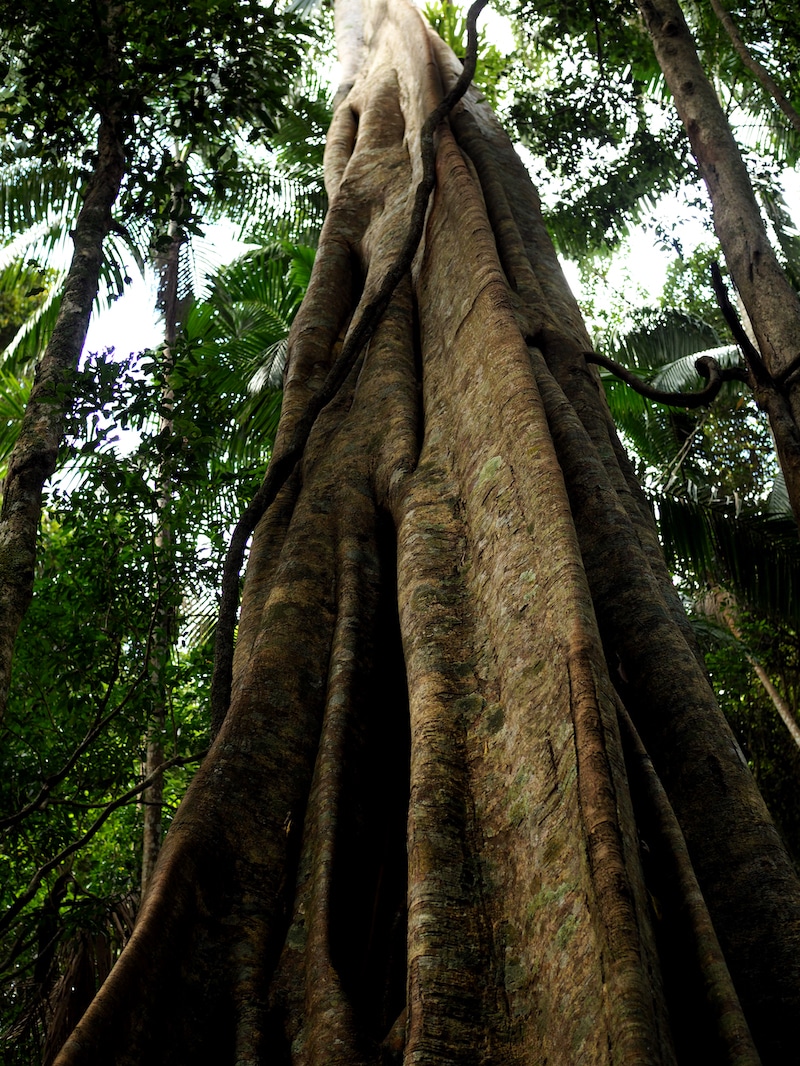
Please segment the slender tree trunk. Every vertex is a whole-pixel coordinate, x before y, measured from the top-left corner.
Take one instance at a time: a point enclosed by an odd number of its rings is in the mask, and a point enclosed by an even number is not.
[[[144,776],[148,778],[156,774],[152,784],[142,792],[143,815],[140,899],[144,899],[159,855],[162,841],[163,775],[157,773],[165,758],[163,740],[166,718],[166,702],[164,696],[163,672],[158,669],[163,661],[157,661],[151,671],[151,685],[155,699],[147,725],[146,748]],[[154,654],[158,655],[158,649],[154,649]]]
[[[154,567],[158,590],[158,599],[150,659],[150,700],[146,733],[145,778],[156,775],[151,785],[142,792],[143,820],[141,879],[141,897],[143,901],[160,852],[162,835],[163,775],[157,772],[165,759],[164,740],[167,712],[166,672],[172,647],[172,633],[174,622],[171,555],[172,540],[170,514],[173,487],[172,466],[169,456],[173,434],[172,410],[173,393],[167,384],[160,398],[159,437],[162,453],[158,476],[157,527],[154,543],[155,553]],[[161,361],[161,371],[167,381],[172,365],[176,332],[174,321],[177,299],[177,287],[181,234],[171,227],[169,248],[165,260],[162,277],[165,311],[165,335]]]
[[[761,86],[770,94],[785,116],[797,132],[800,133],[800,115],[763,65],[752,54],[745,44],[730,13],[726,9],[720,0],[711,0],[711,6],[745,67],[753,74]]]
[[[788,703],[780,693],[762,664],[746,646],[739,623],[737,606],[731,594],[720,588],[713,588],[707,597],[705,613],[723,624],[734,637],[740,642],[747,660],[796,745],[800,748],[800,724]]]
[[[158,476],[157,529],[155,539],[155,571],[158,587],[158,604],[151,650],[150,690],[152,695],[147,726],[145,778],[155,775],[153,783],[143,792],[143,837],[140,899],[144,899],[160,850],[162,841],[163,775],[157,772],[165,760],[164,739],[166,729],[168,692],[166,676],[173,647],[176,621],[176,589],[171,512],[175,481],[177,443],[175,439],[173,419],[174,395],[169,380],[174,366],[176,338],[182,317],[179,295],[180,255],[185,236],[180,220],[184,210],[184,189],[175,185],[172,191],[172,217],[168,229],[169,243],[161,268],[161,297],[165,325],[164,344],[161,356],[161,373],[165,383],[160,397],[161,411],[159,424],[161,453]]]
[[[800,725],[788,704],[774,684],[763,666],[750,652],[745,652],[747,659],[776,710],[796,745],[800,748]]]
[[[653,519],[614,433],[598,380],[582,358],[589,339],[553,251],[529,177],[485,104],[471,91],[437,132],[437,178],[422,247],[350,376],[316,421],[301,462],[261,521],[251,549],[239,628],[231,708],[169,831],[133,938],[57,1064],[293,1063],[304,1066],[617,1063],[786,1063],[794,1054],[800,994],[800,884],[711,691],[658,546]],[[334,360],[348,329],[379,288],[406,234],[419,172],[420,129],[461,67],[407,0],[350,0],[336,12],[344,79],[325,153],[329,209],[309,290],[292,331],[278,453]]]
[[[651,37],[655,53],[688,135],[693,153],[710,196],[715,227],[731,276],[754,331],[763,365],[750,366],[750,381],[757,403],[767,412],[795,519],[800,524],[800,377],[795,373],[800,331],[800,299],[788,280],[769,241],[743,159],[715,91],[701,65],[695,45],[677,0],[636,0]]]
[[[4,714],[8,696],[14,645],[19,626],[31,600],[43,487],[55,470],[58,450],[62,439],[64,420],[74,398],[74,378],[84,343],[93,303],[97,295],[105,239],[111,222],[111,209],[117,197],[124,172],[124,160],[119,118],[113,114],[102,117],[98,133],[97,160],[73,234],[74,251],[54,331],[36,370],[35,379],[19,435],[9,461],[0,516],[0,720]]]

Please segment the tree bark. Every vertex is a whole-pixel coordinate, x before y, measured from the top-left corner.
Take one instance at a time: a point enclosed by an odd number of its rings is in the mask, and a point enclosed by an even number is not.
[[[73,234],[74,251],[53,333],[37,368],[34,383],[18,437],[9,460],[0,515],[0,720],[4,715],[8,697],[14,646],[19,626],[31,600],[43,487],[56,468],[57,453],[62,439],[64,420],[74,398],[74,379],[86,335],[92,306],[97,294],[103,253],[102,249],[111,221],[111,210],[119,191],[125,167],[119,118],[112,114],[102,117],[98,135],[97,160]]]
[[[800,327],[800,299],[788,280],[769,241],[742,156],[715,91],[701,65],[695,45],[677,0],[636,0],[653,43],[654,51],[687,132],[693,153],[711,200],[714,226],[731,275],[754,332],[759,350],[755,360],[749,360],[750,382],[757,403],[768,415],[795,520],[800,524],[800,379],[796,376]]]
[[[437,133],[437,180],[422,246],[357,365],[316,421],[300,463],[258,526],[248,562],[229,712],[170,829],[134,935],[57,1065],[165,1063],[424,1064],[634,1064],[786,1062],[793,1055],[800,984],[800,885],[710,689],[660,552],[651,514],[615,436],[598,380],[583,359],[589,339],[545,231],[531,182],[488,108],[472,89]],[[354,321],[379,288],[405,236],[419,175],[419,130],[459,72],[459,63],[406,0],[368,0],[347,6],[348,72],[329,133],[325,172],[331,202],[309,291],[292,331],[280,436],[289,440]]]

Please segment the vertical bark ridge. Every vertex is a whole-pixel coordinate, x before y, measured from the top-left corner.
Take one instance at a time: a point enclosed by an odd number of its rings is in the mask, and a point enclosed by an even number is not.
[[[326,140],[323,163],[324,167],[324,178],[329,204],[340,188],[345,170],[354,150],[358,131],[358,117],[350,105],[335,106]],[[352,86],[348,85],[346,90],[340,89],[340,101],[347,97]]]
[[[250,656],[261,628],[264,613],[270,601],[270,594],[275,582],[276,574],[272,562],[279,557],[287,538],[289,528],[301,488],[300,472],[296,470],[279,494],[273,506],[264,517],[259,527],[259,537],[254,537],[249,554],[233,663],[233,694],[240,679],[245,677]]]
[[[402,730],[374,721],[388,713],[397,697],[381,697],[377,661],[391,678],[396,670],[380,651],[375,631],[384,631],[379,603],[389,585],[390,602],[394,602],[390,568],[375,551],[382,538],[379,499],[387,504],[396,496],[400,482],[416,463],[418,411],[410,287],[404,284],[375,334],[362,367],[350,377],[347,399],[340,400],[341,418],[326,431],[326,459],[337,479],[328,490],[327,507],[336,524],[332,534],[337,557],[336,612],[330,669],[325,688],[327,708],[322,728],[309,807],[304,820],[305,842],[298,875],[292,924],[286,938],[272,996],[273,1027],[283,1030],[298,1062],[376,1062],[379,1042],[395,1018],[385,1016],[365,973],[380,981],[386,967],[379,957],[392,947],[375,943],[391,934],[393,879],[403,877],[398,861],[384,851],[395,846],[390,839],[382,842],[369,809],[376,796],[389,807],[404,812],[402,753],[396,770],[383,772],[398,785],[399,798],[389,801],[361,767],[385,751],[385,730],[403,747]],[[344,943],[335,943],[337,921],[343,917],[351,932]],[[263,533],[260,527],[253,552],[260,552]],[[352,895],[362,902],[361,913],[348,900]],[[389,824],[397,817],[384,811]]]
[[[494,249],[494,238],[482,209],[481,193],[454,143],[442,135],[441,174],[418,283],[425,376],[426,445],[415,483],[432,448],[441,466],[453,465],[453,500],[464,500],[465,560],[461,565],[470,594],[463,599],[482,620],[476,645],[491,648],[487,682],[461,696],[435,682],[438,703],[473,706],[467,729],[476,752],[471,783],[482,835],[496,818],[502,824],[511,812],[490,809],[504,789],[486,753],[499,724],[519,739],[511,742],[513,822],[502,829],[502,862],[493,842],[481,844],[487,854],[485,891],[498,950],[509,953],[502,967],[508,1016],[500,1029],[512,1055],[534,1046],[564,1062],[581,1047],[603,1054],[613,1045],[620,1061],[670,1061],[663,1016],[660,1033],[648,977],[657,969],[652,941],[641,937],[643,893],[624,921],[607,905],[602,880],[607,874],[612,849],[606,842],[602,862],[593,865],[585,850],[573,851],[573,840],[583,835],[582,799],[596,837],[609,829],[617,844],[616,883],[626,882],[628,900],[635,896],[636,861],[632,815],[613,799],[625,780],[617,739],[616,785],[607,762],[593,766],[589,749],[582,777],[578,772],[570,697],[559,683],[573,659],[575,673],[606,672],[565,493],[525,348]],[[562,594],[580,619],[578,647],[570,625],[558,618],[556,604]],[[408,573],[449,572],[451,568],[414,557]],[[449,617],[442,604],[443,622],[424,622],[425,652]],[[525,958],[530,941],[556,946],[550,958]],[[569,968],[569,987],[558,970],[566,949],[581,959]],[[539,1003],[514,1020],[522,988]],[[584,746],[590,700],[585,691],[578,699]],[[606,681],[604,716],[614,734],[612,689]],[[558,1034],[546,1026],[555,1013],[571,1019]],[[546,629],[532,632],[525,620],[530,606],[532,620],[547,617]],[[465,294],[443,310],[440,289]],[[452,638],[440,661],[461,662]],[[613,797],[597,818],[589,809],[602,795]],[[523,713],[532,697],[541,709],[530,723]],[[553,782],[569,775],[571,761],[573,786],[560,790]],[[591,1011],[596,1026],[591,1038],[581,1028]],[[430,734],[450,733],[435,717]],[[428,506],[442,511],[436,486]],[[433,552],[444,532],[427,534]],[[445,529],[443,517],[430,523],[434,531]],[[585,663],[591,647],[595,668]],[[512,537],[508,543],[498,536],[501,529]],[[421,805],[412,790],[412,811]],[[503,866],[516,869],[511,882]],[[407,647],[410,679],[415,675]]]
[[[410,276],[399,288],[370,345],[369,354],[358,385],[359,395],[368,391],[373,416],[365,430],[367,434],[366,449],[371,461],[371,475],[375,493],[380,506],[392,514],[397,524],[402,507],[401,503],[409,475],[413,473],[419,459],[421,421],[421,391],[418,378],[419,339],[414,298]]]
[[[800,902],[795,875],[737,745],[691,650],[673,625],[656,582],[650,575],[634,534],[575,413],[538,358],[538,379],[570,497],[608,661],[618,660],[623,696],[645,741],[677,813],[752,1029],[768,1048],[786,1048],[791,1037],[782,1020],[788,1003],[799,994],[798,955],[794,940],[800,929],[797,917]],[[755,945],[775,936],[774,951],[784,959],[777,973],[771,951],[761,956],[763,968],[755,975]],[[710,837],[706,812],[713,796],[718,830]]]
[[[418,467],[408,499],[407,518],[401,526],[399,540],[400,607],[409,684],[412,746],[408,836],[409,862],[408,917],[408,1010],[405,1062],[458,1063],[470,1055],[477,1064],[485,1061],[490,1032],[486,1024],[485,994],[493,985],[490,973],[485,985],[477,980],[484,957],[479,948],[480,923],[473,891],[475,876],[467,841],[469,791],[463,753],[464,729],[457,702],[463,691],[463,680],[453,676],[452,661],[442,654],[443,639],[449,655],[463,633],[462,588],[451,566],[443,583],[439,563],[453,558],[458,550],[459,531],[452,521],[453,501],[445,481],[426,466]],[[455,661],[463,663],[463,648]]]
[[[312,394],[322,385],[340,347],[351,318],[353,304],[358,301],[362,286],[351,244],[360,232],[360,214],[349,210],[338,211],[333,206],[326,221],[330,251],[313,272],[309,286],[309,301],[301,306],[291,328],[289,342],[291,357],[287,362],[280,424],[275,443],[275,451],[278,455],[290,442],[296,425],[303,417]],[[311,311],[317,301],[321,305],[318,312]]]
[[[361,544],[357,538],[339,530],[338,543],[337,611],[327,689],[327,702],[305,824],[306,839],[301,867],[307,872],[307,889],[298,891],[295,922],[299,918],[305,927],[304,974],[304,1026],[294,1046],[306,1046],[305,1054],[298,1058],[311,1064],[367,1062],[365,1049],[359,1046],[353,1006],[343,988],[331,954],[331,912],[337,841],[341,831],[343,776],[347,762],[349,733],[356,727],[351,719],[360,708],[354,706],[354,689],[365,667],[364,657],[370,643],[364,630],[375,617],[379,574],[378,559],[370,556],[373,543]],[[347,492],[343,514],[349,514],[355,528],[371,531],[374,522],[354,513],[360,502],[356,491]],[[361,508],[374,512],[363,492]]]
[[[615,433],[596,375],[587,367],[580,351],[591,345],[574,298],[567,287],[551,241],[542,220],[538,197],[517,157],[510,159],[505,148],[507,138],[489,109],[469,94],[453,117],[452,125],[459,144],[469,155],[479,176],[501,261],[508,276],[507,264],[514,264],[509,284],[519,298],[518,317],[524,336],[541,344],[550,368],[581,419],[633,524],[653,570],[661,575],[662,594],[688,641],[693,639],[684,612],[663,561],[652,513],[632,475]]]
[[[761,1060],[755,1047],[734,985],[696,876],[681,828],[649,756],[624,706],[619,703],[619,714],[634,790],[641,790],[640,817],[641,830],[653,843],[653,847],[661,846],[670,869],[668,883],[661,882],[658,890],[671,896],[669,902],[679,913],[678,921],[689,926],[689,946],[696,954],[696,967],[702,978],[701,995],[708,1004],[709,1016],[705,1024],[713,1029],[716,1045],[703,1047],[701,1054],[711,1061],[722,1060],[738,1066],[758,1066]],[[697,1022],[690,1039],[696,1051],[702,1044],[704,1019],[696,1015]],[[687,981],[688,975],[685,970],[681,980]]]
[[[610,417],[604,396],[598,394],[599,383],[596,374],[586,365],[577,339],[567,335],[559,328],[550,325],[540,333],[539,343],[548,367],[578,418],[603,466],[604,474],[613,490],[615,500],[624,510],[637,543],[647,562],[647,571],[658,584],[660,601],[700,664],[702,659],[684,609],[666,566],[658,538],[653,514],[642,493],[634,491],[626,472],[631,464],[621,456],[623,452]]]
[[[609,714],[614,701],[608,681],[596,676],[590,636],[576,624],[568,661],[570,699],[575,727],[579,797],[587,841],[588,862],[608,950],[607,979],[612,1010],[618,1011],[615,1051],[620,1061],[645,1062],[651,1057],[654,1034],[664,1062],[676,1062],[667,1014],[663,1004],[663,985],[658,968],[655,942],[648,925],[645,896],[641,893],[633,815],[616,724]]]
[[[508,279],[519,300],[517,313],[523,335],[544,348],[548,364],[584,423],[629,514],[653,571],[661,574],[662,592],[677,623],[681,626],[688,641],[692,639],[686,617],[664,563],[652,513],[632,475],[627,460],[620,461],[620,448],[596,374],[588,369],[580,352],[591,346],[577,304],[568,287],[542,220],[539,199],[519,159],[508,155],[506,136],[487,107],[469,95],[453,116],[452,125],[460,146],[469,154],[479,176],[493,226],[502,264],[514,263],[514,276]],[[523,261],[528,263],[528,270],[516,265]],[[523,287],[518,284],[519,277],[527,279]]]

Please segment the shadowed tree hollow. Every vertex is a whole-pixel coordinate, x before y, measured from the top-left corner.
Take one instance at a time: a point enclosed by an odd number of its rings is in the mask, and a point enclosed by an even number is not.
[[[786,1063],[795,1055],[799,992],[800,892],[796,876],[714,698],[657,544],[652,517],[615,435],[595,373],[583,360],[590,343],[549,241],[531,182],[489,109],[471,89],[436,132],[436,182],[417,255],[344,383],[318,416],[300,459],[256,529],[247,570],[228,713],[170,829],[131,942],[56,1062],[66,1064],[365,1064]],[[378,292],[406,237],[420,173],[420,129],[459,75],[460,65],[407,0],[346,0],[336,13],[343,77],[325,157],[330,206],[308,295],[292,329],[277,462],[359,317]]]

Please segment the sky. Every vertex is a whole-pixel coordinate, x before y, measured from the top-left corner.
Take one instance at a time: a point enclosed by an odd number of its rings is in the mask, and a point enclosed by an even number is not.
[[[163,339],[163,327],[155,310],[157,291],[155,276],[143,277],[134,266],[129,266],[131,283],[126,286],[125,293],[107,308],[93,313],[84,347],[84,352],[98,352],[112,347],[120,358],[158,346]],[[193,238],[197,253],[198,270],[205,272],[230,262],[249,247],[236,239],[233,226],[227,222],[208,226],[204,238]]]
[[[93,315],[84,351],[95,352],[113,347],[120,358],[159,345],[163,332],[155,311],[156,290],[154,278],[145,279],[131,267],[131,281],[124,294],[107,309]],[[655,300],[663,288],[669,257],[656,246],[653,234],[638,228],[629,237],[629,256],[616,262],[609,275],[609,299],[614,299],[615,290],[621,296],[629,294],[631,279]],[[209,227],[204,250],[204,261],[216,259],[220,264],[230,261],[246,247],[236,241],[229,226]],[[785,176],[786,199],[793,217],[800,220],[800,173],[790,170]],[[581,285],[578,269],[573,263],[565,262],[565,273],[576,297],[581,303]],[[699,224],[688,227],[682,237],[689,249],[708,236]]]
[[[107,309],[93,315],[84,351],[93,352],[113,347],[120,358],[156,346],[161,342],[163,330],[154,309],[156,296],[154,279],[145,279],[131,267],[132,282],[123,296]],[[632,281],[644,299],[656,300],[663,288],[670,256],[658,247],[654,235],[642,227],[633,231],[628,239],[628,255],[617,257],[608,275],[608,299],[613,301],[617,292],[621,300],[631,295]],[[223,265],[243,252],[245,247],[234,239],[231,227],[223,224],[208,228],[203,250],[203,261]],[[486,29],[489,40],[505,53],[514,49],[514,37],[509,21],[490,7],[480,15],[480,24]],[[800,227],[800,172],[788,170],[784,176],[784,190],[790,212]],[[709,237],[700,223],[688,222],[681,232],[681,239],[687,252]],[[579,271],[574,263],[564,262],[565,273],[580,305],[582,296]],[[677,202],[672,214],[683,213]]]
[[[88,352],[97,352],[113,346],[119,356],[123,357],[157,345],[163,332],[159,325],[154,311],[155,299],[155,285],[145,279],[136,271],[132,276],[132,284],[126,287],[126,292],[108,308],[92,315],[84,349]]]

